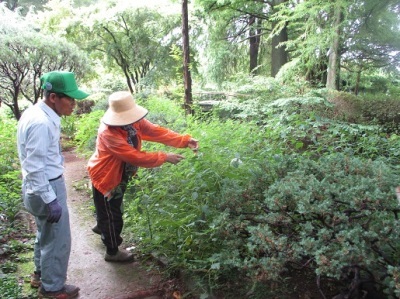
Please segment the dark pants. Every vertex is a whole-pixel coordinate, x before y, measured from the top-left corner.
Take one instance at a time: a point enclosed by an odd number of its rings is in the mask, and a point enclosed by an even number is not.
[[[113,190],[112,194],[106,197],[93,186],[93,196],[97,219],[97,225],[102,234],[102,240],[107,249],[107,254],[116,254],[118,250],[118,246],[122,243],[123,239],[120,235],[123,227],[122,208],[122,204],[127,185],[127,180],[125,177],[120,184]]]

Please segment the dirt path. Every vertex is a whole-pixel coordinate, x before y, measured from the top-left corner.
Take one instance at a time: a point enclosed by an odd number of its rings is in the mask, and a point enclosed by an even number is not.
[[[79,157],[72,151],[64,152],[65,162],[65,173],[68,195],[72,237],[72,248],[68,272],[68,279],[67,283],[76,285],[80,287],[80,294],[79,299],[159,299],[163,298],[158,291],[160,283],[160,276],[155,272],[149,272],[141,263],[137,261],[127,264],[123,264],[109,263],[104,261],[104,257],[105,249],[98,235],[95,234],[90,230],[94,223],[94,218],[89,207],[91,199],[89,195],[82,191],[78,191],[74,186],[85,182],[89,183],[85,167],[86,165],[86,160]]]

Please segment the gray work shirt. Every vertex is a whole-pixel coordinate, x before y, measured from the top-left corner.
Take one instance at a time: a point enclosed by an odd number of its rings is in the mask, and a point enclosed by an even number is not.
[[[64,159],[61,153],[60,142],[60,117],[47,105],[42,101],[27,109],[23,114],[18,123],[17,140],[19,158],[21,163],[23,177],[27,192],[35,194],[41,197],[46,204],[54,200],[56,196],[52,188],[49,183],[49,179],[56,178],[64,173]]]

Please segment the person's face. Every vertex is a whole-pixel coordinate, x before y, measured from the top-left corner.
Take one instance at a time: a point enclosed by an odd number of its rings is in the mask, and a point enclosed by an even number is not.
[[[54,105],[53,110],[60,116],[70,116],[72,113],[75,107],[76,103],[75,99],[71,98],[66,95],[62,94],[51,93],[50,95],[51,101]]]

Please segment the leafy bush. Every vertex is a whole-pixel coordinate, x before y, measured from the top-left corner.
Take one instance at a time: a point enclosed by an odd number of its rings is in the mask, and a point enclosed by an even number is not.
[[[62,133],[67,139],[73,138],[76,132],[76,123],[79,117],[75,114],[70,115],[72,116],[62,117],[61,120],[61,127]]]
[[[2,276],[0,273],[0,293],[2,294],[2,298],[7,299],[21,298],[22,293],[22,289],[18,282],[18,281],[15,277],[11,276]]]
[[[244,74],[239,73],[233,80],[224,83],[223,87],[227,90],[235,93],[239,99],[246,99],[250,98],[255,99],[259,98],[268,99],[268,102],[284,97],[295,94],[298,94],[296,89],[289,85],[282,85],[279,81],[274,79],[270,77],[256,76],[251,76]]]
[[[8,220],[12,221],[20,209],[21,207],[21,195],[20,197],[21,181],[19,163],[17,152],[16,137],[16,121],[3,116],[0,123],[0,140],[2,140],[2,145],[0,149],[0,220],[3,214]]]
[[[104,111],[100,110],[96,110],[88,114],[85,114],[80,117],[76,124],[76,128],[77,128],[75,136],[75,142],[77,146],[78,151],[86,155],[91,155],[95,149],[95,145],[97,134],[98,129],[101,117],[104,115]]]
[[[21,192],[21,184],[20,171],[15,169],[14,171],[10,171],[4,174],[0,175],[0,214],[3,214],[8,220],[12,222],[19,211],[22,207]]]
[[[368,96],[364,97],[361,110],[365,118],[370,121],[374,121],[378,124],[382,126],[383,130],[388,133],[393,133],[400,134],[400,100],[398,97],[394,97],[382,95]]]
[[[169,118],[185,125],[180,126],[200,140],[200,152],[194,156],[185,149],[176,150],[188,157],[177,166],[165,165],[155,169],[141,169],[126,195],[125,226],[144,253],[155,253],[168,259],[170,270],[182,269],[194,277],[203,272],[209,289],[221,287],[229,280],[244,279],[250,284],[263,280],[281,279],[291,268],[302,267],[313,270],[316,276],[352,280],[351,274],[376,281],[391,297],[399,292],[397,274],[399,270],[395,262],[399,254],[398,225],[396,218],[398,204],[393,193],[399,179],[394,165],[398,164],[399,143],[397,135],[388,136],[380,133],[379,127],[347,123],[321,118],[318,114],[331,113],[332,105],[321,97],[281,99],[263,107],[263,127],[258,122],[222,121],[209,116],[205,122],[192,118]],[[150,144],[147,148],[166,150],[162,146]],[[169,119],[159,112],[157,119]],[[157,109],[156,99],[153,106],[152,111]]]
[[[152,122],[161,126],[167,127],[175,131],[180,132],[185,131],[187,126],[184,111],[180,107],[178,102],[170,100],[166,98],[163,98],[151,96],[149,97],[141,97],[136,99],[138,103],[146,108],[149,112],[146,118]]]
[[[97,95],[96,93],[97,101],[96,99],[95,104],[92,108],[92,112],[99,110],[102,110],[104,113],[108,108],[108,96],[105,95],[107,94],[102,93],[98,93]]]
[[[245,178],[249,170],[257,164],[256,155],[268,151],[268,147],[260,138],[260,142],[254,142],[254,137],[261,133],[253,132],[254,126],[250,124],[243,124],[239,130],[235,122],[229,121],[222,123],[216,120],[205,123],[200,123],[193,119],[187,119],[188,130],[194,137],[199,139],[201,147],[198,154],[194,155],[187,149],[171,149],[185,155],[186,159],[176,166],[166,164],[159,168],[153,169],[141,169],[134,183],[137,192],[133,193],[128,191],[125,199],[133,203],[126,207],[127,227],[131,227],[137,238],[142,238],[143,246],[147,246],[149,250],[160,250],[178,264],[185,263],[186,259],[197,254],[202,255],[195,247],[204,238],[209,242],[211,237],[200,228],[211,211],[210,208],[218,198],[221,186],[226,179]],[[146,149],[155,149],[155,145],[146,144]],[[156,149],[170,150],[160,144]],[[241,160],[241,163],[231,163],[232,159]],[[180,247],[180,254],[176,255],[176,249]]]
[[[0,238],[2,243],[7,241],[8,237],[8,232],[10,231],[16,216],[22,207],[22,203],[20,194],[21,184],[21,180],[16,142],[16,131],[17,123],[12,117],[0,116],[0,140],[2,140],[2,145],[0,148],[0,231],[2,232]],[[12,276],[1,274],[4,273],[14,272],[16,266],[13,262],[3,261],[0,271],[0,293],[2,297],[6,299],[17,298],[21,298],[21,289],[16,278]],[[6,244],[4,244],[0,250],[4,253]]]
[[[390,273],[399,271],[397,260],[400,254],[399,225],[397,215],[400,211],[394,190],[399,177],[390,167],[379,161],[369,161],[338,155],[330,155],[315,161],[298,157],[276,157],[275,161],[262,163],[260,169],[255,172],[251,181],[246,188],[239,190],[227,189],[219,207],[223,215],[215,225],[220,228],[220,239],[224,240],[219,253],[214,254],[222,269],[238,268],[249,273],[248,277],[262,277],[275,280],[291,266],[300,268],[306,266],[315,269],[316,275],[332,277],[338,279],[343,277],[347,269],[361,269],[363,279],[367,279],[384,286],[385,292],[393,297],[400,292],[398,278]]]

